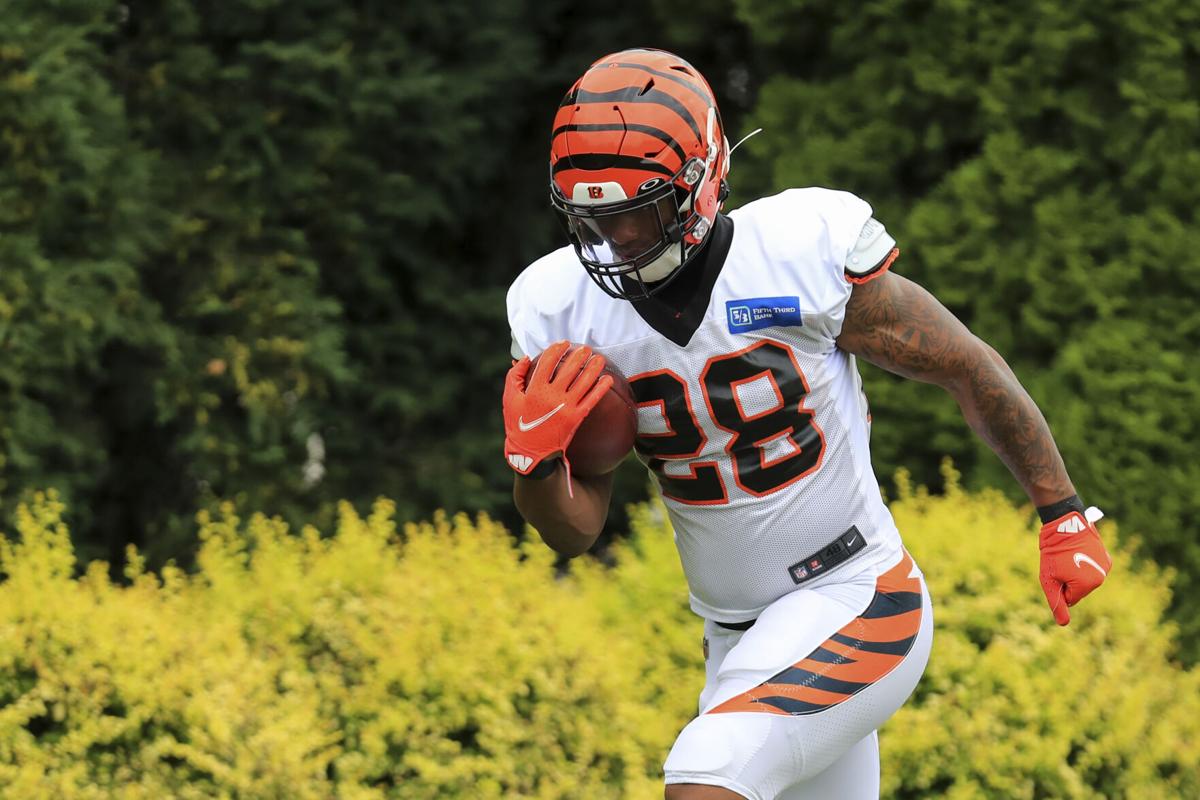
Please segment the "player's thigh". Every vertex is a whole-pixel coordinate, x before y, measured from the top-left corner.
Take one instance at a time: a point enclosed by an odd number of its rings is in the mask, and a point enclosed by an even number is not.
[[[830,766],[810,780],[785,788],[774,800],[878,800],[880,787],[878,735],[873,732],[853,746]],[[687,784],[675,784],[666,786],[665,800],[739,800],[745,796],[722,787]]]
[[[667,782],[721,786],[753,800],[773,797],[795,783],[814,779],[894,713],[913,691],[927,660],[933,630],[928,598],[919,572],[908,556],[883,575],[867,575],[865,584],[853,582],[792,593],[773,604],[726,654],[715,672],[715,685],[706,686],[704,712],[683,730],[665,764]]]
[[[827,768],[810,779],[790,786],[777,795],[776,800],[870,800],[878,800],[880,789],[880,769],[878,735],[873,731],[852,747]]]
[[[688,724],[677,739],[664,766],[667,784],[717,785],[749,798],[769,797],[795,780],[798,768],[787,727],[781,724],[788,714],[714,712],[716,708],[760,686],[817,650],[827,638],[849,623],[869,605],[875,589],[875,574],[867,574],[826,590],[796,590],[770,605],[747,632],[732,632],[710,622],[706,624],[707,661],[706,684],[700,699],[700,715]]]

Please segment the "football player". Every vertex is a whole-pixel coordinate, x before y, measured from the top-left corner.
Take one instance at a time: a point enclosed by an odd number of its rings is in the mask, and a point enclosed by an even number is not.
[[[1080,501],[1041,413],[1002,358],[918,285],[890,271],[900,251],[868,204],[850,193],[822,188],[794,188],[723,214],[731,152],[709,84],[690,64],[669,52],[633,48],[596,61],[567,92],[553,121],[549,193],[571,243],[531,264],[514,282],[506,298],[515,360],[503,396],[506,458],[515,471],[515,505],[551,548],[570,557],[591,547],[606,520],[613,478],[571,476],[564,454],[576,428],[612,382],[601,370],[606,360],[628,377],[638,405],[637,452],[655,478],[671,518],[694,612],[705,619],[706,679],[697,716],[682,730],[664,764],[667,800],[876,798],[879,790],[878,729],[910,696],[929,658],[933,630],[930,599],[921,571],[905,550],[870,465],[868,411],[855,358],[913,379],[940,385],[956,399],[972,429],[992,447],[1023,487],[1041,515],[1041,582],[1055,621],[1066,626],[1070,607],[1101,584],[1112,564],[1093,524],[1101,514]],[[569,342],[584,345],[564,358]]]

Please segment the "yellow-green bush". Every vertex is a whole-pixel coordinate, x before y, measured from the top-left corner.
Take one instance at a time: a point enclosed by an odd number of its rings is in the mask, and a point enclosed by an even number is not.
[[[1200,798],[1200,670],[1184,671],[1170,663],[1175,627],[1161,619],[1169,597],[1169,572],[1142,566],[1135,571],[1127,551],[1114,552],[1114,565],[1105,584],[1072,611],[1072,621],[1066,629],[1054,626],[1036,577],[1037,559],[1036,533],[1028,512],[1015,509],[997,493],[966,494],[957,489],[957,476],[947,467],[947,497],[933,497],[901,487],[902,501],[892,507],[907,544],[926,574],[934,604],[936,631],[931,663],[911,702],[891,720],[882,735],[885,795],[908,798]],[[1111,549],[1115,536],[1111,526],[1100,524]]]
[[[647,535],[637,544],[646,550],[611,574],[594,563],[581,563],[573,578],[556,580],[551,553],[539,543],[515,549],[508,534],[487,519],[443,518],[396,532],[388,502],[380,502],[365,521],[343,506],[336,536],[323,540],[311,529],[293,537],[275,520],[201,519],[200,571],[192,577],[170,568],[158,577],[130,568],[131,587],[114,586],[100,563],[73,580],[74,559],[56,500],[46,497],[19,514],[20,541],[0,544],[0,737],[0,797],[361,798],[639,797],[659,794],[659,765],[699,689],[697,625],[686,617],[680,576],[668,537]],[[646,509],[637,515],[648,534],[661,532]]]
[[[634,509],[635,537],[616,549],[614,568],[579,559],[567,576],[556,576],[550,552],[537,542],[515,548],[508,534],[487,519],[445,518],[396,530],[390,503],[380,501],[365,520],[343,506],[336,535],[289,534],[277,520],[204,517],[198,573],[145,574],[132,554],[129,586],[114,585],[97,563],[78,579],[60,504],[51,495],[21,511],[17,539],[0,542],[0,796],[7,798],[608,798],[661,798],[659,767],[677,731],[690,717],[702,679],[699,624],[686,610],[686,594],[668,528],[657,505]],[[892,797],[1187,797],[1200,795],[1200,680],[1168,663],[1172,630],[1159,621],[1167,595],[1161,574],[1132,572],[1127,554],[1120,553],[1111,583],[1078,610],[1071,628],[1055,629],[1034,577],[1036,550],[1030,518],[997,496],[952,492],[943,499],[905,493],[893,507],[933,590],[939,631],[929,671],[915,699],[884,730],[885,786]]]

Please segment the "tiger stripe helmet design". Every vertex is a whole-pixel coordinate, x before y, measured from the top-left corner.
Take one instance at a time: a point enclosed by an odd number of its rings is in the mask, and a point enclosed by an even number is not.
[[[867,609],[802,660],[772,677],[764,683],[713,708],[707,713],[758,712],[793,716],[817,713],[839,704],[878,681],[898,666],[915,642],[923,615],[921,582],[911,575],[914,565],[907,551],[900,563],[877,579],[876,594]]]
[[[589,275],[607,294],[629,300],[645,298],[664,288],[700,249],[728,192],[725,182],[729,166],[729,146],[712,91],[700,73],[680,57],[661,50],[630,49],[598,59],[566,93],[555,116],[550,155],[551,201],[566,223],[568,235]]]

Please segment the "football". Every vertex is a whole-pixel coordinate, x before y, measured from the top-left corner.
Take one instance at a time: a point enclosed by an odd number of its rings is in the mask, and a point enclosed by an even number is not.
[[[567,454],[572,474],[587,477],[604,475],[613,472],[633,448],[637,427],[636,401],[628,381],[610,364],[606,364],[604,373],[613,377],[613,384],[580,425],[567,449]],[[563,356],[563,361],[574,349],[573,345]]]

